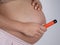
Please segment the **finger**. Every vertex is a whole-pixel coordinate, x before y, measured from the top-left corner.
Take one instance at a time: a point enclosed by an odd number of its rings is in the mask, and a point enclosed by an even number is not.
[[[39,7],[38,3],[36,6],[35,4],[35,8],[37,11]]]
[[[44,34],[44,30],[43,32],[41,29],[37,31],[39,32],[37,33]]]
[[[40,10],[40,5],[38,1],[32,0],[32,6],[34,6],[34,9]]]
[[[39,8],[38,6],[38,10],[42,10],[42,6],[40,2],[38,2]]]
[[[45,32],[48,30],[43,26],[40,26],[40,29]]]
[[[32,0],[31,4],[34,6],[35,5],[35,1],[33,0]]]
[[[37,33],[33,36],[37,38],[38,37],[42,34],[37,32]]]
[[[38,2],[34,1],[32,3],[33,6],[36,6]]]
[[[44,35],[41,33],[37,33],[37,35],[36,33],[34,37],[38,38],[39,36],[40,38]]]
[[[37,2],[34,7],[34,9],[36,9],[37,10],[39,6],[38,6]]]
[[[44,30],[43,32],[40,28],[40,33],[43,34],[44,34]]]
[[[41,10],[39,6],[38,7],[37,11],[38,9],[40,11]]]
[[[34,6],[34,8],[40,11],[42,9],[38,3],[35,3]]]

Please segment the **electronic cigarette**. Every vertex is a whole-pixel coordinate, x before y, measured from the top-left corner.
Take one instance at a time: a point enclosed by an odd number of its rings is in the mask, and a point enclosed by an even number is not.
[[[45,28],[47,28],[57,23],[57,22],[56,18],[55,20],[51,21],[43,26],[45,26]]]

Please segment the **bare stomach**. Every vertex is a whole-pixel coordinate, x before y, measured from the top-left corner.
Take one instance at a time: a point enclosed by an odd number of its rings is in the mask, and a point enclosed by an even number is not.
[[[40,11],[34,10],[32,6],[31,5],[31,0],[26,0],[28,1],[24,0],[20,0],[16,1],[13,1],[9,3],[6,3],[6,4],[2,6],[2,9],[5,11],[2,11],[2,15],[3,14],[10,18],[11,19],[22,22],[33,22],[43,24],[45,23],[45,17],[42,12],[43,11]],[[8,32],[23,40],[28,42],[31,43],[35,41],[35,42],[40,39],[40,36],[39,36],[36,38],[32,37],[34,38],[30,37],[28,37],[21,33],[13,31],[8,31],[7,29]],[[5,7],[5,8],[4,9],[4,7]]]

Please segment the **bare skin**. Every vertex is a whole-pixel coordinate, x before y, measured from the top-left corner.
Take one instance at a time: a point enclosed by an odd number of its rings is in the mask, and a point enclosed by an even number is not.
[[[12,34],[21,39],[25,41],[33,44],[40,39],[46,30],[44,27],[45,26],[41,26],[46,23],[44,13],[43,15],[42,9],[40,3],[37,3],[36,5],[37,0],[36,3],[34,0],[31,4],[31,0],[26,0],[28,1],[24,0],[15,0],[17,1],[13,1],[8,3],[2,4],[0,10],[1,10],[0,14],[3,15],[11,20],[14,20],[15,21],[14,26],[11,27],[16,27],[16,25],[18,30],[16,31],[9,28],[7,29],[8,28],[4,29],[4,30]],[[24,27],[20,29],[22,30],[19,30],[20,26],[15,24],[19,24],[19,22],[23,22],[22,27]],[[37,6],[37,4],[38,4],[38,5]],[[35,9],[36,9],[36,10],[35,11]],[[12,23],[11,22],[11,24],[12,24]],[[21,32],[22,32],[22,33],[21,34]]]

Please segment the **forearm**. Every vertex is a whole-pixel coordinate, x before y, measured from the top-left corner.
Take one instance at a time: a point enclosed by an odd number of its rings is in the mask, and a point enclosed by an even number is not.
[[[22,25],[23,23],[12,20],[11,20],[8,18],[4,16],[0,15],[0,28],[5,29],[9,29],[17,31],[21,31],[22,29]]]

